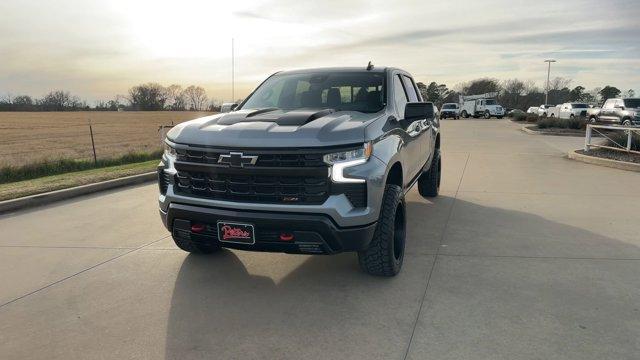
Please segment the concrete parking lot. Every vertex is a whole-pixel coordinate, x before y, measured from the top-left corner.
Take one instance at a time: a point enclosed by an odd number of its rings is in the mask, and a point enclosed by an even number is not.
[[[0,216],[0,359],[301,359],[639,359],[640,348],[640,174],[566,160],[566,150],[580,148],[581,138],[530,136],[518,130],[520,126],[505,120],[486,120],[444,120],[443,125],[444,178],[441,196],[433,201],[422,200],[414,189],[408,196],[409,231],[404,270],[395,278],[375,278],[358,271],[356,255],[310,256],[225,251],[211,256],[188,255],[175,247],[157,216],[156,184],[133,187]]]

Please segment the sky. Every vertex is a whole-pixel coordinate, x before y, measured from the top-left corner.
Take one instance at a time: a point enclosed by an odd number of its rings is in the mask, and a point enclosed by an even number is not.
[[[203,86],[211,97],[223,101],[231,101],[231,42],[233,37],[235,52],[235,98],[243,98],[268,75],[281,70],[330,66],[365,66],[371,60],[375,65],[401,67],[413,74],[417,81],[443,83],[450,86],[481,77],[532,79],[542,88],[547,76],[546,58],[557,59],[551,69],[551,77],[559,76],[573,79],[571,86],[581,85],[589,89],[610,84],[622,90],[633,89],[640,95],[640,0],[528,0],[454,0],[444,1],[334,0],[312,1],[288,0],[247,0],[241,1],[159,0],[147,1],[125,0],[0,0],[0,96],[26,94],[39,97],[54,89],[64,89],[88,101],[107,100],[126,93],[131,86],[146,82]]]

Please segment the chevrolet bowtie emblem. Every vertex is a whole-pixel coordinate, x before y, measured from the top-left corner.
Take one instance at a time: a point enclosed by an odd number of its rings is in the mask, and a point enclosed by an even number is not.
[[[232,167],[243,167],[246,165],[255,165],[255,164],[259,156],[255,156],[245,155],[240,152],[231,152],[228,154],[221,154],[219,157],[218,163],[222,164],[226,164]]]

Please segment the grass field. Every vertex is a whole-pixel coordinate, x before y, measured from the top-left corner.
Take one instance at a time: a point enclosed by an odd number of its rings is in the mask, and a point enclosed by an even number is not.
[[[157,160],[122,165],[67,173],[59,175],[40,177],[40,178],[3,184],[0,184],[0,201],[57,190],[119,178],[154,171],[158,164]]]
[[[0,167],[7,166],[17,167],[45,160],[60,159],[91,159],[93,155],[88,122],[92,124],[97,155],[99,159],[112,158],[132,152],[151,152],[162,148],[158,126],[174,124],[211,114],[203,112],[166,112],[0,112]]]

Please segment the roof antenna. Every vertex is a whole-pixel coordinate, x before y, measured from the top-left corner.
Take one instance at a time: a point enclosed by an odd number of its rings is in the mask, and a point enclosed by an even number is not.
[[[369,61],[366,69],[368,71],[372,70],[374,67],[374,66],[371,61]]]

